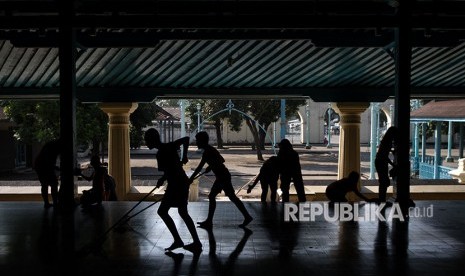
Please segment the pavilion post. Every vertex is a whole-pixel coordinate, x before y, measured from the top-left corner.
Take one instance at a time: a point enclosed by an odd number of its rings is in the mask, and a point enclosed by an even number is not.
[[[452,140],[453,132],[453,122],[451,121],[449,121],[448,128],[448,147],[446,161],[449,162],[453,162],[454,160],[451,154],[452,148],[453,138]]]
[[[463,157],[464,145],[463,141],[464,139],[463,135],[464,133],[464,129],[463,124],[461,121],[459,124],[459,159],[462,159]]]
[[[377,148],[377,137],[376,132],[378,131],[377,126],[376,113],[376,109],[377,107],[375,103],[371,103],[371,126],[370,147],[370,179],[375,179],[375,171],[376,173],[375,166],[375,160]]]
[[[421,162],[425,162],[426,152],[426,131],[427,125],[426,123],[422,123],[422,151]]]
[[[66,1],[60,4],[60,15],[63,19],[59,28],[59,73],[60,83],[60,126],[61,148],[60,160],[61,178],[61,184],[59,194],[59,203],[62,208],[67,209],[72,209],[75,205],[74,194],[75,190],[74,183],[74,169],[77,165],[76,160],[76,66],[75,64],[76,58],[76,39],[75,32],[72,25],[72,18],[74,14],[73,7],[73,1]]]
[[[280,138],[281,140],[285,138],[286,132],[286,114],[285,109],[286,105],[286,101],[285,99],[281,99],[280,112],[281,121]]]
[[[395,40],[396,44],[395,59],[395,121],[399,131],[397,144],[396,161],[399,168],[396,183],[397,198],[404,215],[407,215],[410,198],[410,141],[410,105],[411,83],[411,66],[412,52],[411,29],[411,13],[412,5],[411,1],[404,1],[399,4],[398,11],[399,21],[398,26],[395,30]]]
[[[442,163],[440,162],[441,156],[441,121],[437,121],[435,132],[435,146],[434,165],[434,169],[433,178],[435,179],[439,179],[439,165]]]

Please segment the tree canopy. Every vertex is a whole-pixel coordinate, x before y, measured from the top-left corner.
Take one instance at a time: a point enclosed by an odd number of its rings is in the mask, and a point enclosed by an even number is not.
[[[4,109],[4,113],[16,124],[14,131],[16,139],[28,144],[37,143],[44,143],[53,139],[57,139],[60,135],[60,110],[59,101],[24,101],[16,100],[14,101],[4,101],[0,104]],[[76,138],[78,144],[97,143],[106,141],[107,135],[107,124],[108,120],[106,114],[95,104],[85,104],[77,103],[76,108],[76,127],[77,133]]]
[[[254,138],[253,148],[257,150],[257,156],[259,160],[263,160],[260,150],[264,149],[266,137],[266,132],[260,128],[267,130],[271,123],[276,122],[280,117],[280,113],[281,103],[280,99],[238,100],[233,100],[234,108],[251,116],[245,116],[237,112],[227,112],[227,104],[229,100],[221,99],[202,99],[198,100],[193,100],[187,109],[191,119],[193,127],[197,128],[197,104],[200,104],[201,122],[207,120],[214,124],[217,131],[218,147],[223,148],[220,128],[221,122],[224,118],[229,118],[229,128],[234,131],[239,131],[242,123],[244,121],[251,131]],[[286,116],[294,115],[300,106],[306,103],[304,99],[288,99],[286,102]],[[217,114],[216,113],[222,110],[226,111]],[[257,127],[257,123],[262,127]]]

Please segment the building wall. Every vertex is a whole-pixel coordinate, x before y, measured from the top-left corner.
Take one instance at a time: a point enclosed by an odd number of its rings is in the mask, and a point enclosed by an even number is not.
[[[311,100],[307,100],[310,120],[310,144],[321,144],[324,140],[324,117],[328,109],[328,102],[315,102]],[[223,123],[222,132],[222,136],[224,143],[253,143],[253,137],[247,125],[243,123],[239,132],[231,131],[228,125],[228,121],[226,118]],[[361,115],[360,138],[360,142],[367,145],[370,141],[371,133],[371,109],[367,108]],[[304,105],[299,108],[297,113],[302,123],[301,130],[300,141],[294,139],[294,143],[306,143],[306,106]],[[279,142],[281,121],[279,119],[274,126],[272,123],[267,130],[268,136],[266,140],[267,143],[272,143],[275,137],[276,141]],[[384,112],[388,118],[388,127],[390,122],[389,113],[389,107],[394,104],[394,100],[389,100],[383,103],[380,103],[380,112]],[[212,145],[216,143],[216,133],[213,126],[204,126],[204,130],[209,133]],[[180,138],[180,129],[179,122],[174,122],[174,139]],[[185,134],[191,137],[191,142],[195,141],[195,135],[196,131],[195,129]]]
[[[232,131],[229,127],[229,123],[228,119],[225,119],[223,123],[223,129],[222,134],[223,142],[226,143],[252,143],[253,141],[253,136],[248,126],[247,126],[244,121],[241,125],[240,130],[239,132]]]
[[[324,137],[325,137],[324,132],[324,119],[325,115],[328,111],[328,102],[315,102],[311,100],[307,100],[309,112],[310,122],[310,143],[313,144],[323,143]],[[360,138],[360,142],[363,144],[369,143],[371,135],[371,109],[367,108],[361,115]],[[303,123],[302,126],[301,143],[306,143],[306,106],[301,106],[298,111],[300,118]],[[390,123],[389,112],[389,106],[394,103],[392,99],[380,104],[381,112],[385,112],[386,116],[388,119],[388,124]]]

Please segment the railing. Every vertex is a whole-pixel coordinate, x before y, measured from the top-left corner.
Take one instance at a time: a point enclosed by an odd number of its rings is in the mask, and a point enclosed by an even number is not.
[[[420,158],[419,157],[411,156],[410,157],[411,173],[415,174],[413,175],[418,175],[419,173],[419,163]]]
[[[451,168],[443,166],[439,166],[439,179],[452,179],[451,175],[448,172],[454,169],[452,168]]]
[[[434,156],[424,155],[424,163],[419,161],[423,159],[421,155],[418,157],[410,156],[411,166],[411,171],[413,175],[418,175],[420,179],[435,179],[434,175]],[[451,176],[447,173],[452,170],[452,168],[441,166],[443,162],[443,158],[441,156],[438,163],[438,176],[436,179],[451,179]]]
[[[419,178],[422,179],[435,179],[434,174],[434,165],[429,164],[427,163],[419,162]],[[436,179],[451,179],[451,176],[447,173],[453,169],[448,167],[442,166],[438,166],[438,171],[439,177]]]
[[[431,165],[427,163],[420,162],[419,165],[419,178],[422,179],[433,179],[434,177],[434,165]]]

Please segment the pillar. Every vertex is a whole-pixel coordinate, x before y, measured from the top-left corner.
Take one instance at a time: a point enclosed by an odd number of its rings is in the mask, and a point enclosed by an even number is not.
[[[116,184],[116,190],[117,196],[120,200],[124,200],[131,187],[130,153],[129,122],[129,115],[137,108],[138,104],[136,103],[101,103],[100,108],[109,116],[108,155],[108,159],[109,173],[115,178]]]
[[[422,123],[422,151],[421,162],[425,162],[426,152],[426,133],[427,125],[426,123]]]
[[[439,179],[440,178],[439,173],[439,167],[441,164],[441,124],[442,122],[441,121],[437,121],[435,132],[435,146],[434,165],[434,174],[433,178],[435,179]]]
[[[307,98],[306,102],[307,101],[305,108],[305,124],[302,124],[301,129],[302,133],[303,131],[303,126],[305,126],[305,136],[306,144],[305,148],[307,149],[311,149],[310,142],[310,114],[309,101]]]
[[[188,105],[188,104],[187,100],[182,99],[178,101],[178,103],[180,107],[180,124],[181,122],[180,128],[181,126],[180,134],[180,138],[185,137],[186,135],[186,126],[185,113],[185,109]],[[183,154],[183,148],[181,148],[181,157]]]
[[[180,111],[181,115],[180,114],[181,128],[181,132],[180,136],[181,138],[186,136],[186,130],[185,123],[186,125],[185,114],[185,109],[188,105],[188,104],[187,100],[181,99],[182,100],[178,101],[180,107]]]
[[[59,197],[60,207],[69,211],[75,207],[75,198],[74,169],[77,163],[76,160],[76,37],[75,30],[69,25],[62,23],[59,28],[59,45],[60,99],[60,125],[61,151],[60,155],[61,183],[59,193]],[[74,8],[71,1],[64,3],[59,3],[60,13],[61,18],[69,18],[74,16]]]
[[[410,197],[410,132],[410,112],[411,78],[412,44],[412,23],[413,21],[411,17],[414,1],[399,1],[399,6],[397,8],[397,13],[399,17],[398,26],[395,30],[395,95],[395,123],[399,131],[395,159],[399,168],[395,183],[396,191],[396,199],[399,203],[404,216],[408,216],[408,208],[411,204]]]
[[[378,129],[379,126],[378,121],[376,118],[379,117],[377,113],[378,113],[377,107],[378,107],[376,103],[371,103],[371,125],[370,146],[370,179],[375,179],[375,171],[376,173],[375,164],[375,160],[377,148],[378,140],[378,136],[377,134],[379,130]]]
[[[414,173],[417,174],[419,169],[419,143],[420,145],[419,138],[419,123],[414,123],[414,139],[413,143],[414,159],[414,163],[413,167],[414,169]]]
[[[285,139],[286,132],[287,128],[286,119],[286,114],[285,109],[286,105],[286,101],[285,99],[281,99],[280,110],[281,125],[280,132],[280,140]]]
[[[331,121],[332,107],[331,103],[328,103],[328,112],[327,129],[327,133],[328,139],[327,148],[332,148],[331,141]]]
[[[451,121],[449,121],[448,130],[448,147],[446,161],[449,162],[453,162],[454,160],[451,153],[452,149],[452,145],[453,141],[452,137],[453,135],[453,122]]]
[[[463,122],[460,122],[459,125],[460,129],[459,127],[459,159],[462,159],[463,157],[463,151],[464,147],[463,142]]]
[[[341,103],[337,103],[333,106],[337,111],[341,117],[340,124],[341,131],[340,132],[339,154],[338,167],[338,179],[345,177],[352,171],[360,172],[360,134],[361,114],[369,107],[369,103],[349,102],[343,102]],[[353,195],[349,195],[349,200],[352,201],[359,200]],[[360,189],[360,182],[359,187]]]

